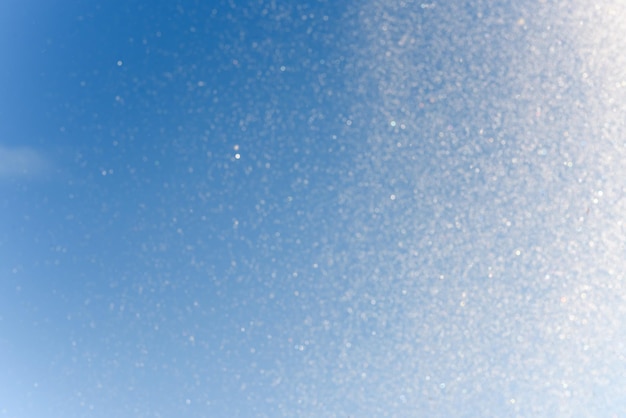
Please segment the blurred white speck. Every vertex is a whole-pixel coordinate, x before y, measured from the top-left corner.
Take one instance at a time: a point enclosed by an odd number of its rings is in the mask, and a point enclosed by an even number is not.
[[[122,60],[118,60],[116,64],[117,64],[118,67],[121,67],[123,65],[123,61]]]

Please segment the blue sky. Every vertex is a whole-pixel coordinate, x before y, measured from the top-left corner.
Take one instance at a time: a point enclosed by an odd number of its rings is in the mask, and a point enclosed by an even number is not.
[[[0,71],[0,369],[0,417],[400,416],[619,416],[624,413],[624,317],[623,120],[626,59],[619,48],[622,7],[607,0],[592,11],[581,2],[564,11],[550,1],[530,5],[420,2],[123,2],[4,2],[0,10],[3,65]]]

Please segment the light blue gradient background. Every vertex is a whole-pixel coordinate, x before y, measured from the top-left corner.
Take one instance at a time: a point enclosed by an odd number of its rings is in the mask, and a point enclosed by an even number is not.
[[[618,417],[626,415],[625,189],[626,185],[626,8],[617,1],[531,2],[290,1],[75,1],[47,2],[8,0],[0,8],[0,288],[0,417],[45,417]]]

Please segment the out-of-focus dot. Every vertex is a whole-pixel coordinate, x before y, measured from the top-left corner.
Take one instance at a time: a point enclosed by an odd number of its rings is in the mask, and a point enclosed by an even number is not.
[[[392,120],[390,123],[391,126],[394,127],[396,126],[396,122]]]
[[[122,60],[118,60],[116,64],[117,64],[118,67],[121,67],[123,65],[123,61]]]
[[[390,197],[391,200],[396,200],[396,196],[395,194],[391,194]]]
[[[238,153],[235,154],[235,159],[240,159],[241,157],[242,156]]]

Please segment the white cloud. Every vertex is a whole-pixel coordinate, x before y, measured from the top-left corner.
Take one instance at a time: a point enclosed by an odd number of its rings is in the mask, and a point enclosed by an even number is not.
[[[13,148],[0,145],[0,179],[19,178],[29,178],[38,177],[44,174],[50,165],[46,157],[38,151],[28,147],[17,147]]]

